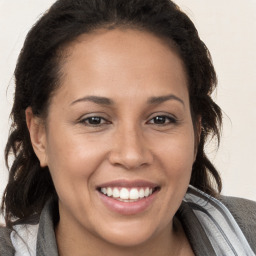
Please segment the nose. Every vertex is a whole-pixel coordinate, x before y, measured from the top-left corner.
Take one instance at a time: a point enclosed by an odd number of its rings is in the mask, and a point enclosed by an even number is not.
[[[142,131],[138,128],[134,127],[120,127],[115,133],[112,143],[111,151],[109,155],[109,159],[110,163],[116,166],[121,166],[128,170],[137,169],[142,166],[150,165],[153,160],[153,155],[148,145],[147,141],[143,135]]]

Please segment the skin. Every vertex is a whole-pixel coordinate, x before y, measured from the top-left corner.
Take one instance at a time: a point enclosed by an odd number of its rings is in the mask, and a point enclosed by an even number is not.
[[[60,221],[56,229],[56,235],[60,255],[107,255],[144,255],[194,255],[180,223],[174,216],[187,190],[196,153],[194,149],[195,142],[193,125],[190,110],[187,80],[182,61],[172,48],[161,39],[149,33],[130,29],[115,29],[113,30],[101,30],[81,36],[66,49],[68,54],[62,69],[63,75],[60,87],[51,99],[47,119],[44,121],[33,115],[29,107],[26,112],[27,121],[32,143],[41,165],[49,167],[59,198]],[[161,188],[152,204],[143,212],[127,216],[109,210],[101,201],[96,187],[100,184],[118,179],[131,180],[144,180],[158,184]],[[105,104],[82,98],[90,96],[110,98],[111,104]],[[97,125],[89,124],[92,116],[102,117]],[[158,123],[156,117],[161,116],[163,123]],[[152,102],[152,97],[158,97],[158,101]]]

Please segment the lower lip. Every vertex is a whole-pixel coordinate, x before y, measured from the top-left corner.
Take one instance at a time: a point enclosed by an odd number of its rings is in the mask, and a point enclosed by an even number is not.
[[[109,197],[99,192],[99,196],[105,206],[110,210],[123,215],[131,215],[138,214],[148,209],[153,203],[155,199],[158,192],[159,191],[156,191],[148,197],[140,199],[140,200],[133,202],[125,202],[119,201],[111,197]]]

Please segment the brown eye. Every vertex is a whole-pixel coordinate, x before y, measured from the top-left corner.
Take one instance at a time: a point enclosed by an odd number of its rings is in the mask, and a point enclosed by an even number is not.
[[[80,123],[82,123],[86,125],[93,126],[97,126],[102,125],[108,123],[107,120],[101,117],[97,116],[93,116],[91,117],[85,118],[80,121]]]
[[[87,121],[89,124],[96,125],[101,124],[102,118],[100,117],[91,117],[87,119]]]
[[[164,116],[158,116],[154,118],[153,119],[154,123],[157,124],[165,124],[167,120],[168,119]]]
[[[166,125],[172,123],[176,123],[176,120],[172,117],[161,115],[162,116],[157,116],[153,118],[148,122],[151,124],[162,125]]]

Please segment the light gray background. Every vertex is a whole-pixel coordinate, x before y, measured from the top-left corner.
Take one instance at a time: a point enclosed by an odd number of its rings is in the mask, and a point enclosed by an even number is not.
[[[238,196],[256,200],[256,166],[255,162],[256,154],[256,106],[255,102],[256,92],[256,0],[175,0],[195,23],[201,37],[211,51],[215,67],[218,75],[219,83],[218,91],[213,95],[217,102],[225,112],[224,121],[224,129],[221,146],[217,153],[214,149],[214,143],[209,144],[208,152],[221,174],[224,186],[223,193],[229,195]],[[29,29],[54,0],[0,0],[0,126],[0,199],[7,180],[7,171],[5,167],[3,153],[8,134],[9,125],[8,118],[12,106],[13,90],[13,73],[17,57],[23,43],[25,36]]]

